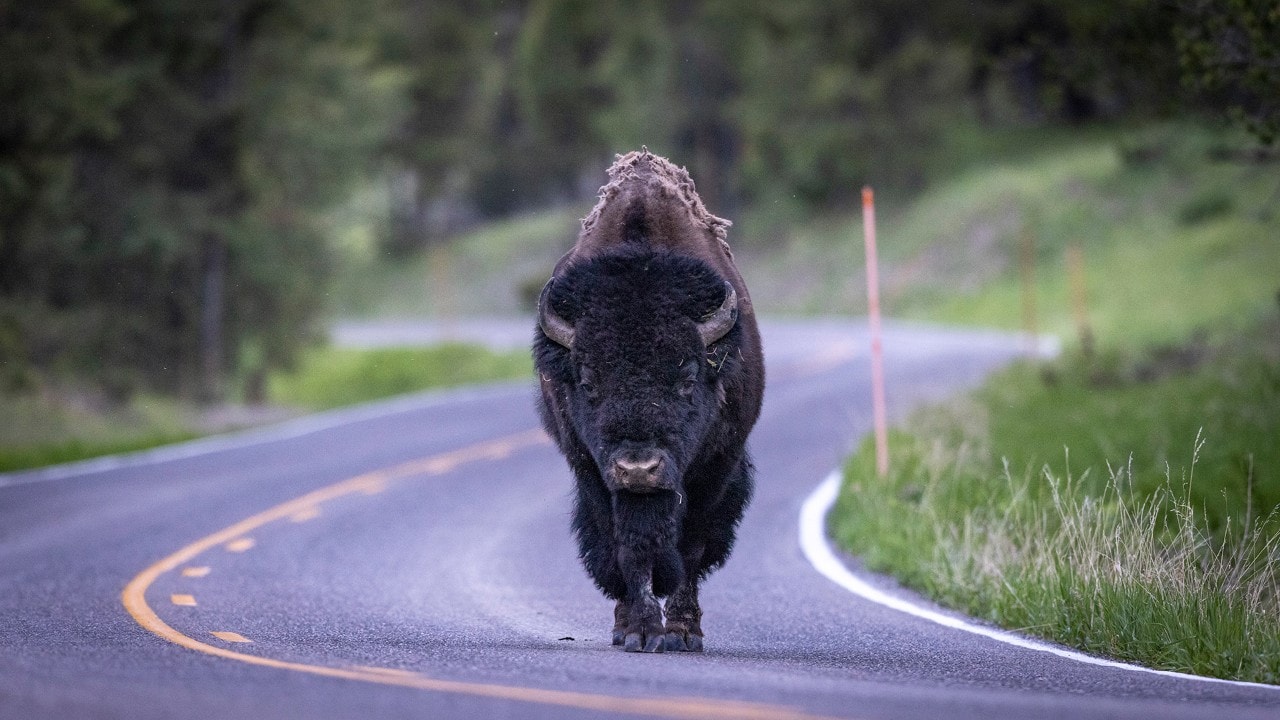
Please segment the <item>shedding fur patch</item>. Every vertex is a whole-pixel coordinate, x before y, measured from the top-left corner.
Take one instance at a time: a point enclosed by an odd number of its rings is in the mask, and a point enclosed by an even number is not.
[[[590,231],[595,225],[603,210],[627,182],[637,179],[643,168],[653,178],[657,180],[664,193],[682,202],[696,223],[712,233],[727,248],[727,231],[732,222],[709,213],[697,192],[694,182],[686,169],[675,165],[665,158],[651,153],[644,145],[640,150],[618,155],[607,173],[610,180],[599,189],[599,200],[593,208],[581,221],[583,232]]]

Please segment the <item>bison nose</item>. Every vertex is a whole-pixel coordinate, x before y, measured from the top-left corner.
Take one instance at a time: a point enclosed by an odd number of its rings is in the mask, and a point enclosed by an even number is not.
[[[622,458],[615,461],[614,472],[617,483],[620,487],[630,490],[643,492],[658,489],[660,485],[660,472],[662,468],[662,461],[660,457],[653,456],[645,458]]]

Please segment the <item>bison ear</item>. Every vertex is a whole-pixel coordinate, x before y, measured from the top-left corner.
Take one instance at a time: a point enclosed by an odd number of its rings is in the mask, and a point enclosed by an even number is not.
[[[538,322],[543,332],[548,338],[565,347],[571,349],[573,344],[575,330],[571,324],[555,312],[550,303],[550,291],[555,280],[554,277],[545,284],[538,301]]]
[[[698,331],[703,343],[704,347],[708,347],[713,343],[726,335],[733,327],[737,319],[738,312],[736,291],[728,281],[724,283],[726,290],[726,296],[721,306],[698,322]]]

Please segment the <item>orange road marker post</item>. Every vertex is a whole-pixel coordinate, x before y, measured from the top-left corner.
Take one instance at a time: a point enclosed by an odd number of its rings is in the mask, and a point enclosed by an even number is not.
[[[884,382],[882,336],[881,329],[874,201],[872,189],[868,186],[862,189],[864,239],[866,262],[869,323],[871,338],[871,358],[873,417],[877,473],[882,478],[888,473],[888,455],[886,409]]]
[[[454,271],[450,248],[446,242],[442,240],[431,245],[428,250],[429,275],[428,280],[430,298],[437,321],[440,325],[442,334],[445,340],[452,340],[456,334],[456,321],[458,314],[456,304],[456,293],[454,287]]]
[[[1066,262],[1071,292],[1073,313],[1082,352],[1087,358],[1093,355],[1093,335],[1088,319],[1087,300],[1083,251],[1078,243],[1072,243],[1066,249]]]
[[[1033,232],[1030,227],[1024,227],[1021,238],[1020,249],[1020,271],[1022,290],[1022,299],[1023,321],[1026,338],[1028,357],[1037,357],[1039,348],[1038,327],[1036,307],[1035,262],[1035,241]]]

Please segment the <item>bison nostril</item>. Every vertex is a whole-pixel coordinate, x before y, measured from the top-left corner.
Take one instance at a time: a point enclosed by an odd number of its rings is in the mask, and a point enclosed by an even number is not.
[[[619,468],[625,472],[639,474],[651,474],[657,471],[661,461],[657,458],[651,458],[643,460],[637,461],[624,460],[620,460],[616,463]]]
[[[631,488],[649,488],[658,486],[662,461],[660,457],[637,459],[619,459],[615,461],[614,471],[620,485]]]

